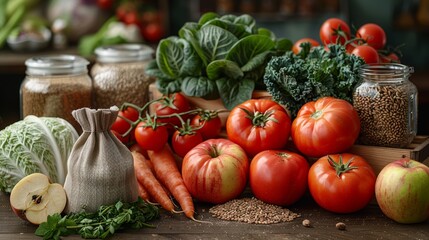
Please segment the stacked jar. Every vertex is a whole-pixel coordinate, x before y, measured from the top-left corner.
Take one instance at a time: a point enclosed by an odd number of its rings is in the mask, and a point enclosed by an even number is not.
[[[117,45],[105,46],[96,49],[95,52],[97,58],[95,63],[91,70],[91,75],[93,80],[94,100],[94,104],[96,108],[109,108],[112,106],[116,106],[120,107],[125,102],[134,104],[138,106],[143,106],[148,100],[148,91],[150,83],[154,82],[154,79],[145,74],[145,69],[147,65],[153,58],[154,50],[148,46],[139,44],[121,44]]]
[[[72,55],[56,55],[52,56],[43,56],[31,58],[25,61],[26,69],[26,76],[21,85],[20,92],[21,114],[21,119],[28,115],[34,115],[40,117],[59,117],[64,119],[73,125],[79,133],[81,130],[80,126],[71,114],[72,111],[83,107],[92,107],[92,85],[90,76],[88,74],[87,66],[89,63],[86,59]]]
[[[353,104],[359,114],[361,122],[361,131],[359,141],[361,144],[378,146],[395,147],[405,147],[409,145],[417,134],[417,99],[418,95],[416,86],[409,80],[409,75],[413,72],[413,68],[401,64],[393,63],[377,64],[365,65],[360,69],[360,74],[362,82],[355,88],[353,99]]]

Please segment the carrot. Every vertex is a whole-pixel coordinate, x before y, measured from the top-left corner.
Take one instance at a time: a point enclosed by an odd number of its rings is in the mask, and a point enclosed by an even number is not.
[[[148,150],[148,155],[151,162],[152,162],[154,171],[156,176],[159,180],[170,192],[173,196],[178,202],[186,216],[191,219],[197,221],[194,217],[194,213],[195,209],[192,197],[184,184],[181,174],[178,169],[173,153],[168,144],[166,144],[161,150],[157,151]]]
[[[148,202],[150,202],[150,199],[149,194],[146,190],[146,188],[145,190],[143,186],[138,180],[138,193],[141,198]]]
[[[146,161],[145,157],[140,153],[133,151],[132,154],[134,161],[134,167],[136,176],[138,181],[154,200],[161,205],[161,207],[170,212],[175,212],[173,203],[158,180],[155,177]]]

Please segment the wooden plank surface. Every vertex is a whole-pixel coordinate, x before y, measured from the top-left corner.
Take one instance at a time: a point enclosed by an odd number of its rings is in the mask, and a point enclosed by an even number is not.
[[[208,211],[211,205],[207,204],[197,204],[197,218],[203,220],[212,222],[212,224],[195,222],[186,218],[181,214],[172,214],[161,211],[161,218],[151,223],[156,227],[136,230],[128,230],[117,233],[111,239],[271,239],[397,239],[429,239],[429,220],[423,223],[407,225],[397,223],[385,217],[376,204],[371,204],[361,211],[351,214],[336,214],[328,212],[320,208],[307,195],[296,204],[288,208],[302,216],[290,222],[267,225],[260,225],[221,220],[211,217]],[[10,208],[8,195],[0,192],[0,239],[41,239],[34,235],[36,227],[15,216]],[[343,222],[347,225],[345,231],[338,230],[334,225],[338,222]],[[308,228],[302,225],[303,218],[311,221],[312,227]],[[73,235],[63,239],[81,239],[78,235]]]

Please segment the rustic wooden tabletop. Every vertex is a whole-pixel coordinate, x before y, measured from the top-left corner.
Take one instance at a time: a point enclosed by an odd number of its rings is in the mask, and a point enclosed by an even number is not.
[[[406,225],[397,223],[385,217],[374,201],[364,209],[354,214],[333,214],[318,207],[307,194],[298,203],[288,208],[294,212],[302,215],[298,218],[289,222],[265,225],[220,220],[211,216],[209,209],[212,205],[197,203],[197,213],[196,218],[210,222],[213,224],[195,222],[186,218],[183,214],[172,214],[161,211],[161,217],[151,223],[156,227],[136,230],[125,230],[117,233],[109,239],[429,239],[429,220],[423,223]],[[0,239],[42,239],[34,235],[36,227],[17,217],[12,211],[9,204],[9,195],[0,192]],[[346,230],[338,230],[335,225],[339,222],[346,223]],[[305,218],[311,221],[311,227],[303,227],[302,222]],[[63,239],[82,239],[77,234]]]

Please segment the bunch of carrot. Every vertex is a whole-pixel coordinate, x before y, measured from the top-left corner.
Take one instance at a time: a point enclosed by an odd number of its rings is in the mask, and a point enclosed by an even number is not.
[[[156,151],[148,151],[148,160],[143,154],[136,151],[132,151],[135,172],[139,185],[139,193],[140,197],[150,202],[152,200],[159,204],[163,208],[169,212],[176,213],[175,207],[170,195],[178,202],[182,210],[187,217],[193,220],[197,221],[194,217],[194,212],[195,210],[193,200],[183,181],[179,168],[177,165],[174,155],[168,144],[166,144],[163,149]]]

